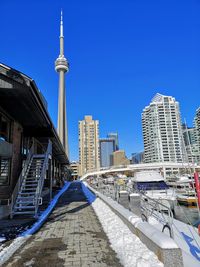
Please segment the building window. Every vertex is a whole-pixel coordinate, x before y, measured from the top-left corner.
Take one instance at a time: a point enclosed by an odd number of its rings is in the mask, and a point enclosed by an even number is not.
[[[3,115],[0,112],[0,140],[6,141],[9,142],[10,140],[10,123],[9,119],[8,119]]]
[[[7,185],[9,184],[10,170],[10,160],[11,159],[7,158],[0,157],[0,186],[3,185]]]

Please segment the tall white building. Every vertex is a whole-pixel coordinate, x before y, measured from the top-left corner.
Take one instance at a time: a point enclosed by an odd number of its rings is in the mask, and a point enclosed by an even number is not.
[[[99,122],[98,120],[94,120],[93,121],[92,116],[85,116],[84,120],[80,121],[79,122],[79,155],[80,171],[80,175],[86,174],[85,173],[99,168],[100,164],[100,160],[99,141]]]
[[[181,119],[179,107],[179,103],[171,96],[165,96],[160,94],[156,94],[152,100],[149,106],[145,107],[142,114],[142,122],[144,145],[144,159],[145,163],[160,162],[186,162],[186,153],[183,138],[181,124]]]

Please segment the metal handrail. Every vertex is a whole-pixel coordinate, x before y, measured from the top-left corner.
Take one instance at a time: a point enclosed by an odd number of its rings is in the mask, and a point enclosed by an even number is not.
[[[24,164],[24,166],[21,172],[18,180],[13,191],[11,198],[11,216],[12,218],[12,213],[15,202],[19,191],[21,187],[21,186],[26,174],[27,174],[28,169],[30,161],[31,161],[34,149],[34,144],[30,147],[29,153],[26,160]]]
[[[149,217],[151,216],[153,217],[163,225],[163,227],[162,232],[163,230],[163,233],[166,228],[169,230],[170,237],[173,238],[174,236],[173,229],[172,224],[173,226],[173,219],[174,217],[171,208],[160,202],[162,201],[162,198],[161,198],[157,200],[152,198],[147,195],[145,191],[138,190],[134,190],[134,192],[138,194],[140,197],[141,202],[140,206],[141,212],[141,216],[143,220],[148,221]],[[133,192],[132,188],[128,187],[127,184],[123,184],[125,185],[117,185],[116,189],[118,191],[122,188],[128,192],[129,194]]]
[[[45,157],[43,165],[41,172],[40,178],[38,184],[36,191],[35,206],[35,217],[37,214],[38,206],[40,205],[41,199],[41,195],[43,187],[45,176],[46,178],[46,172],[48,169],[48,165],[49,155],[51,158],[52,152],[52,142],[49,140],[47,148],[45,155]]]
[[[141,198],[141,207],[142,215],[148,222],[148,218],[151,216],[155,218],[157,220],[162,224],[163,224],[163,232],[166,227],[168,228],[170,233],[170,237],[174,238],[173,228],[172,226],[173,222],[173,218],[174,218],[172,210],[167,206],[156,200],[151,198],[144,193],[145,192],[137,191]]]

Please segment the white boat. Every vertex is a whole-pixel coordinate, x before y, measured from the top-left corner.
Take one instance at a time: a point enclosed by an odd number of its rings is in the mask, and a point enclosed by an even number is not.
[[[195,195],[196,194],[190,195],[186,193],[184,195],[184,193],[182,194],[177,194],[177,202],[182,205],[187,206],[191,206],[189,207],[196,206],[197,206],[197,199]]]
[[[193,179],[192,179],[187,176],[178,176],[173,179],[168,180],[167,184],[172,188],[175,190],[177,196],[177,200],[179,203],[180,204],[188,206],[196,206],[197,204],[197,199],[194,186],[194,182]]]
[[[170,189],[168,185],[166,183],[162,175],[158,172],[156,171],[151,170],[147,171],[140,171],[135,173],[133,179],[132,178],[133,184],[133,188],[137,191],[143,192],[149,197],[158,201],[162,204],[171,209],[174,210],[174,206],[176,202],[176,195],[173,189]]]

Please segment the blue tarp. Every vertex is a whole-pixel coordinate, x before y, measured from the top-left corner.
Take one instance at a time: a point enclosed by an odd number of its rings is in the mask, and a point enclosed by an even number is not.
[[[84,184],[85,183],[81,182],[81,186],[84,194],[85,195],[88,202],[90,204],[96,199],[96,195],[91,192]]]

